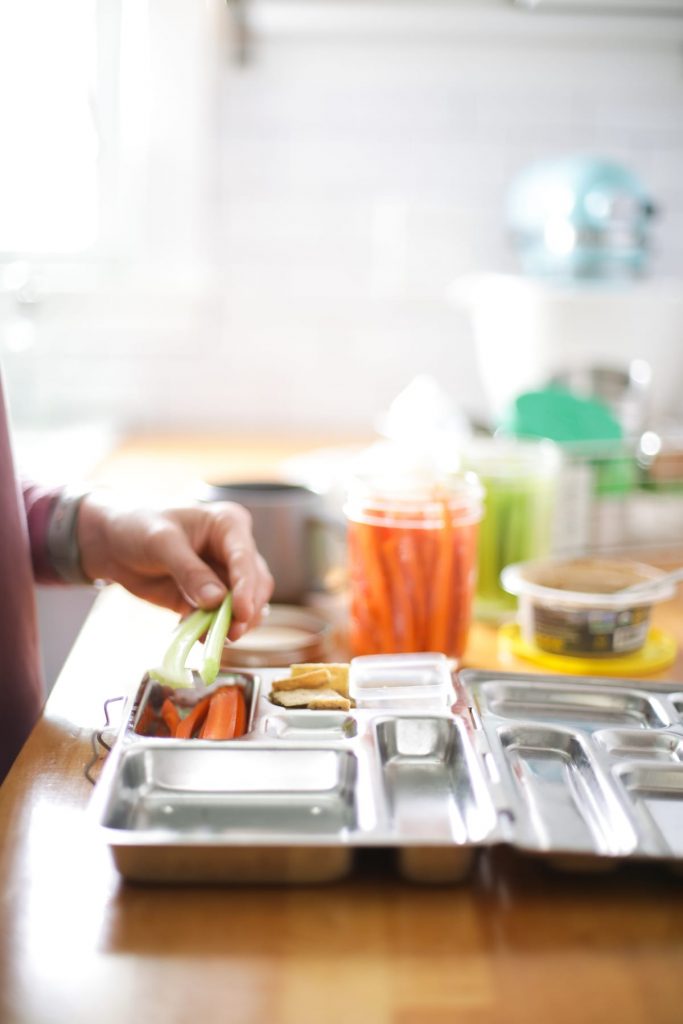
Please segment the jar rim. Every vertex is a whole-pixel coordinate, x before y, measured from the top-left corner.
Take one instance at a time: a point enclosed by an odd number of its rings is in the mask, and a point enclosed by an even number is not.
[[[563,457],[561,448],[553,441],[545,439],[502,437],[476,438],[463,448],[463,462],[482,477],[493,476],[512,478],[521,474],[553,478],[561,472]]]
[[[386,527],[399,524],[405,528],[433,528],[444,524],[444,509],[448,510],[451,523],[462,525],[479,521],[482,517],[484,490],[477,475],[472,470],[430,481],[407,478],[398,481],[393,477],[384,481],[375,475],[358,476],[352,481],[344,508],[347,519]]]

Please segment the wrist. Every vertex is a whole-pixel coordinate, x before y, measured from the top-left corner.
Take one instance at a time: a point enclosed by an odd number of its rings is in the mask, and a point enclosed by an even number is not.
[[[105,494],[94,492],[89,492],[83,496],[79,508],[77,523],[77,541],[80,554],[81,567],[85,575],[92,581],[103,581],[109,578],[107,554],[109,548],[107,527],[108,517],[108,505]]]
[[[82,564],[78,528],[81,507],[87,493],[84,489],[65,488],[58,496],[53,503],[48,521],[46,538],[48,558],[57,575],[65,582],[75,584],[90,584],[93,580],[86,573]]]

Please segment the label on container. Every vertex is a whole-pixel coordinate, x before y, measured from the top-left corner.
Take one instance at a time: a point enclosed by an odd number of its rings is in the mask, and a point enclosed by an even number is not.
[[[650,610],[647,606],[616,611],[606,610],[579,610],[534,606],[531,618],[533,641],[537,647],[550,653],[580,656],[604,656],[630,653],[641,648],[646,640],[649,626]]]

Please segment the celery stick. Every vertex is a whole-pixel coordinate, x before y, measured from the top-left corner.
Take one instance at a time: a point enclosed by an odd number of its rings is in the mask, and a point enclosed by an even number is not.
[[[215,680],[219,671],[223,647],[230,624],[232,615],[232,595],[228,593],[219,607],[215,612],[204,646],[204,656],[200,674],[206,686],[211,685]]]
[[[171,640],[160,667],[150,670],[149,675],[161,683],[178,687],[192,686],[192,673],[186,666],[187,659],[195,643],[211,625],[216,613],[212,611],[197,609],[185,619],[178,623],[172,635]]]

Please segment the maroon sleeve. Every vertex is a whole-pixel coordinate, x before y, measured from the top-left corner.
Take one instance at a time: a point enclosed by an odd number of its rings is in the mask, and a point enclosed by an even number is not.
[[[50,563],[47,546],[47,527],[52,506],[62,488],[46,488],[22,477],[21,485],[29,534],[33,571],[36,581],[43,583],[58,583],[63,582]]]

